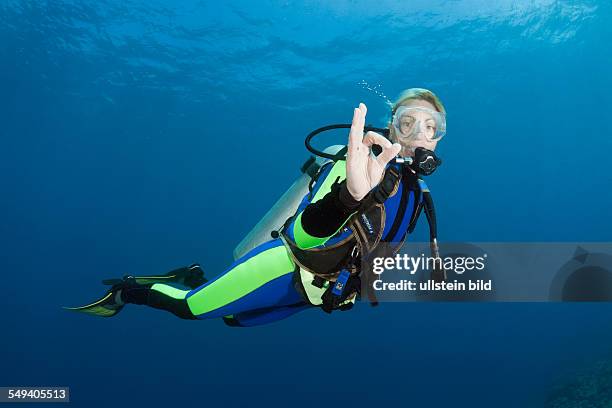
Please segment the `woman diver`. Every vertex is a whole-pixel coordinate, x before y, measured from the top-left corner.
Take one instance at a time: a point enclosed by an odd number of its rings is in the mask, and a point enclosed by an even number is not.
[[[204,319],[220,317],[230,326],[254,326],[276,321],[311,307],[319,307],[326,311],[350,309],[363,290],[373,303],[377,299],[369,289],[371,276],[367,269],[368,259],[380,247],[399,249],[414,226],[424,206],[430,224],[432,249],[436,250],[435,225],[430,218],[433,211],[429,191],[420,176],[430,174],[440,162],[433,152],[446,130],[445,109],[438,97],[427,89],[414,88],[404,91],[392,107],[392,117],[384,136],[365,127],[367,108],[363,103],[354,109],[347,147],[320,168],[309,191],[275,238],[257,246],[235,261],[224,273],[208,282],[198,263],[158,276],[130,276],[102,281],[111,287],[104,297],[88,305],[67,309],[105,317],[115,316],[128,303],[146,305],[168,311],[183,319]]]

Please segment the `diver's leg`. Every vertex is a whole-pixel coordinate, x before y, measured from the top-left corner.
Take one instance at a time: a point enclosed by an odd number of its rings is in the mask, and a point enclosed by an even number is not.
[[[181,290],[165,284],[141,285],[137,288],[129,287],[120,297],[127,303],[143,304],[170,311],[179,317],[187,319],[204,319],[236,314],[249,310],[291,305],[304,301],[293,285],[293,274],[296,267],[282,243],[279,239],[262,244],[235,262],[227,271],[216,278],[191,291]]]
[[[163,284],[150,284],[146,285],[140,285],[137,287],[130,287],[122,290],[121,296],[121,300],[126,303],[145,305],[162,310],[166,310],[183,319],[189,319],[193,320],[197,318],[191,312],[186,302],[185,298],[189,291],[178,289],[172,286]]]
[[[159,283],[165,283],[182,285],[193,289],[200,286],[208,281],[204,276],[204,272],[200,265],[195,263],[188,266],[175,269],[163,275],[134,276],[134,281],[139,284],[144,285]],[[101,282],[107,285],[112,285],[125,283],[123,279],[118,279],[106,279]]]
[[[188,287],[192,289],[201,286],[207,282],[202,269],[197,263],[173,270],[163,275],[135,276],[128,275],[120,279],[115,278],[102,280],[104,284],[112,286],[102,297],[84,306],[72,307],[64,307],[65,309],[102,317],[112,317],[121,311],[126,303],[143,304],[170,311],[179,317],[193,319],[194,317],[185,306],[185,296],[190,291],[180,291],[171,286],[160,284],[169,283]]]
[[[200,319],[219,317],[237,314],[243,311],[291,305],[305,301],[296,289],[293,283],[293,277],[296,267],[287,250],[279,238],[265,243],[257,247],[243,257],[234,262],[226,272],[199,288],[190,292],[187,296],[187,301],[192,312]]]
[[[267,324],[281,320],[301,311],[314,307],[310,304],[306,302],[302,302],[297,304],[286,306],[268,308],[242,312],[235,315],[224,316],[223,319],[226,324],[230,326],[245,327],[249,327]]]
[[[194,289],[209,281],[204,277],[204,272],[200,265],[195,263],[185,267],[178,268],[169,272],[165,275],[174,278],[173,281],[180,284],[190,288]],[[154,283],[163,283],[163,281],[159,281]]]

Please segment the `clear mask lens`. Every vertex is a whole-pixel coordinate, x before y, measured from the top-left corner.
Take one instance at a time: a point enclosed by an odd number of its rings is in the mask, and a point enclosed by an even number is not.
[[[411,107],[401,106],[396,110],[393,120],[393,125],[399,136],[404,139],[419,139],[421,136],[430,141],[436,141],[441,139],[446,133],[446,122],[444,114],[424,107]]]

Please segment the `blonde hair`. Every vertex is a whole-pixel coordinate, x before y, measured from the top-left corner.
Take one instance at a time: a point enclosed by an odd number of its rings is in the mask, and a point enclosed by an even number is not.
[[[392,115],[394,115],[398,107],[402,106],[411,100],[424,100],[431,103],[435,108],[439,112],[446,114],[445,109],[441,101],[434,93],[429,90],[422,88],[410,88],[403,91],[392,106]]]

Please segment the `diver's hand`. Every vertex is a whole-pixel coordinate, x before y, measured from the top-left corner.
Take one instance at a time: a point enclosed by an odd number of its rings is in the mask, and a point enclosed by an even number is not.
[[[364,131],[365,119],[367,111],[365,104],[360,103],[359,108],[355,108],[349,137],[346,170],[347,189],[355,200],[361,201],[381,180],[388,162],[397,156],[401,148],[399,144],[393,144],[383,136],[377,133],[369,131],[364,137]],[[383,150],[376,158],[371,152],[371,147],[375,144],[381,146]]]

